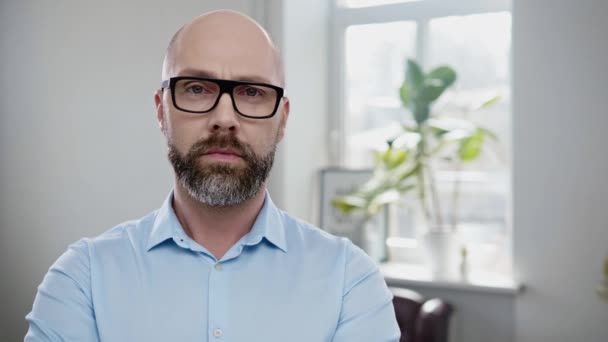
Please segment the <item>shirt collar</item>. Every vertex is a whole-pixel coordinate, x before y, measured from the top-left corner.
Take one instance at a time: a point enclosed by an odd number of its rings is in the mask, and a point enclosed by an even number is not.
[[[282,212],[275,206],[269,194],[266,190],[264,203],[258,215],[250,232],[241,239],[241,242],[246,245],[256,245],[260,243],[263,238],[284,252],[287,252],[287,248],[285,234],[285,229],[283,222]]]
[[[287,247],[282,217],[282,213],[273,203],[267,190],[266,192],[263,205],[251,229],[238,243],[252,246],[260,243],[264,239],[284,252],[287,252]],[[189,239],[185,233],[176,215],[172,205],[173,201],[173,191],[171,191],[160,208],[157,212],[149,238],[148,237],[147,252],[166,240],[172,239],[177,243],[177,241]]]

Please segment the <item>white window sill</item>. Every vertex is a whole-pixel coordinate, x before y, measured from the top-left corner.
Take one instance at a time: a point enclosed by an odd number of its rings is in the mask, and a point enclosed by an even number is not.
[[[433,277],[429,268],[423,265],[388,262],[380,264],[380,269],[388,285],[396,287],[406,287],[411,286],[451,290],[506,295],[515,295],[523,290],[523,285],[518,283],[511,277],[500,274],[478,271],[473,271],[468,275],[466,279],[437,279]]]

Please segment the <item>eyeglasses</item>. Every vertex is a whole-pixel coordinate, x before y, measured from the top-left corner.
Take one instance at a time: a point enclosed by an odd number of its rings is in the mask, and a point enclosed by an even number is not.
[[[230,95],[234,109],[242,116],[255,119],[264,119],[274,116],[284,92],[283,88],[269,84],[195,77],[173,77],[168,80],[164,80],[161,85],[162,89],[170,88],[173,104],[179,110],[192,113],[208,113],[216,107],[222,94],[226,93]]]

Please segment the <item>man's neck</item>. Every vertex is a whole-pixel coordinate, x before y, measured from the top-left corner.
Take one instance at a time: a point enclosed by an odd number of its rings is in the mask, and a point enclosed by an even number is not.
[[[239,205],[227,207],[210,207],[191,197],[187,191],[177,181],[174,188],[173,207],[178,219],[188,236],[205,248],[219,260],[234,244],[251,230],[256,218],[264,203],[265,191],[265,186],[261,187],[260,191],[251,199]]]

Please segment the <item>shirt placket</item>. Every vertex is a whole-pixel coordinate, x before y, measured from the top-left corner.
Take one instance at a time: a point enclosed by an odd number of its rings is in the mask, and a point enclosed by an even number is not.
[[[208,292],[209,303],[208,308],[208,339],[210,342],[217,341],[229,341],[230,332],[228,324],[228,318],[229,284],[227,264],[220,261],[212,261],[213,265],[210,269]]]

